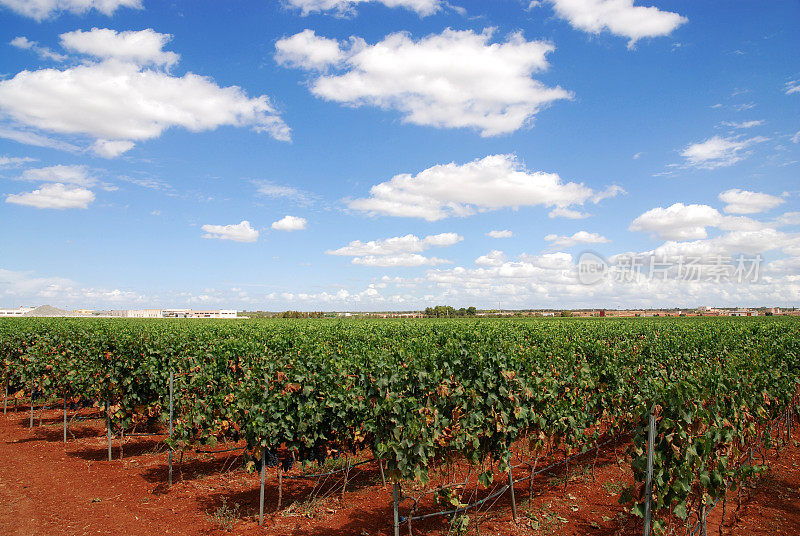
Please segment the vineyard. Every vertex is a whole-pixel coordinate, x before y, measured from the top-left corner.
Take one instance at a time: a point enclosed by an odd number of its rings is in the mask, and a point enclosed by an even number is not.
[[[652,520],[653,533],[689,533],[702,523],[709,508],[760,472],[767,451],[794,419],[800,380],[800,322],[792,318],[656,319],[598,319],[480,320],[468,319],[396,321],[275,320],[230,322],[171,320],[12,319],[0,321],[0,379],[5,387],[5,412],[11,404],[30,400],[30,425],[34,424],[34,407],[63,408],[65,442],[70,418],[87,407],[100,412],[107,422],[108,449],[123,448],[125,439],[152,433],[164,438],[170,465],[187,451],[237,451],[245,469],[261,475],[274,470],[279,479],[337,476],[337,492],[346,497],[349,472],[359,465],[372,466],[382,481],[395,488],[394,516],[374,522],[412,533],[412,522],[435,516],[466,525],[468,512],[502,494],[510,494],[516,518],[515,490],[521,494],[546,465],[565,464],[578,457],[591,458],[608,445],[625,445],[635,482],[617,495],[632,515]],[[278,509],[292,507],[278,495]]]

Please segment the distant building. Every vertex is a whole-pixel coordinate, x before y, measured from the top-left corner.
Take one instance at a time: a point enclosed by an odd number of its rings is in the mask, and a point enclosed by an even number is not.
[[[0,317],[15,317],[22,316],[34,309],[31,307],[20,307],[16,309],[0,309]]]
[[[142,310],[128,310],[124,316],[128,318],[163,318],[162,310],[158,309],[144,309]]]
[[[729,316],[743,317],[758,316],[758,311],[743,309],[739,309],[741,310],[729,311]]]
[[[130,318],[237,318],[237,310],[203,310],[181,309],[144,309],[142,310],[128,310],[123,316]]]

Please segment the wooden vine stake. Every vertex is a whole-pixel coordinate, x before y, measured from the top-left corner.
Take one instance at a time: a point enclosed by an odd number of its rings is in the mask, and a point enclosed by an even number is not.
[[[67,399],[65,394],[64,396],[63,419],[63,442],[66,443],[67,441]]]
[[[170,372],[169,385],[169,438],[172,439],[173,433],[173,372],[171,368]],[[173,481],[173,452],[172,447],[170,444],[168,456],[168,484],[171,488]]]
[[[380,457],[378,460],[381,478],[383,487],[387,486],[386,485],[386,482],[383,464],[383,461]]]
[[[4,396],[4,415],[5,415],[7,411],[8,391],[8,381],[7,379],[5,383]]]
[[[653,468],[654,447],[655,437],[655,424],[654,406],[649,413],[648,447],[647,460],[647,469],[645,491],[645,501],[644,524],[643,536],[649,536],[651,529],[651,518],[652,514],[651,510],[652,490]]]

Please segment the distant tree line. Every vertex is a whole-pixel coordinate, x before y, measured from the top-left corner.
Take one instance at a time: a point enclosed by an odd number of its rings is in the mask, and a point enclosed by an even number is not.
[[[427,307],[424,312],[424,317],[433,317],[437,318],[446,317],[464,317],[475,316],[477,311],[475,307],[462,308],[456,309],[454,307],[438,305],[434,307]]]

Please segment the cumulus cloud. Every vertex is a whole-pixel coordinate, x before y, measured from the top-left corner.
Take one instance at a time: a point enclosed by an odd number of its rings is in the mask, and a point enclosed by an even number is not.
[[[482,266],[499,266],[506,262],[506,256],[503,251],[497,250],[493,250],[485,255],[479,257],[475,260],[475,264]]]
[[[416,266],[442,264],[450,261],[432,257],[432,259],[418,254],[433,247],[447,247],[463,241],[463,237],[455,233],[441,233],[420,238],[412,234],[364,242],[359,240],[352,241],[346,246],[333,250],[326,251],[327,255],[348,256],[353,256],[352,264],[388,267],[399,266]]]
[[[747,139],[731,137],[726,138],[718,136],[714,136],[703,141],[689,145],[680,153],[686,160],[688,166],[704,169],[712,169],[730,166],[742,160],[749,155],[747,148],[755,144],[768,141],[768,138],[759,136]]]
[[[485,234],[492,238],[498,239],[503,238],[509,238],[513,236],[513,232],[509,230],[492,230]]]
[[[283,231],[294,231],[306,229],[307,221],[305,218],[288,215],[279,220],[272,223],[271,227],[276,230]]]
[[[638,217],[631,223],[629,230],[636,231],[648,232],[659,238],[666,240],[695,240],[708,238],[707,227],[716,227],[723,231],[746,232],[754,232],[769,229],[771,224],[752,219],[744,216],[725,216],[709,205],[676,203],[667,208],[659,207],[650,210]],[[732,199],[741,199],[741,196],[733,195]]]
[[[564,182],[558,174],[528,171],[517,159],[515,155],[493,155],[461,165],[454,163],[433,166],[414,175],[408,174],[397,175],[388,181],[373,186],[370,190],[370,197],[349,201],[348,206],[352,209],[368,213],[404,217],[414,217],[434,221],[453,216],[467,216],[480,212],[537,205],[560,208],[582,204],[593,197],[595,193],[592,189],[580,183]]]
[[[786,201],[779,197],[760,192],[756,192],[738,189],[730,189],[719,194],[719,199],[727,204],[723,210],[728,213],[739,214],[751,214],[763,212],[772,209],[782,204]]]
[[[224,225],[214,225],[208,224],[202,226],[202,230],[206,232],[202,237],[208,239],[212,239],[229,240],[239,242],[257,242],[259,235],[259,231],[251,227],[250,223],[245,220],[238,224]]]
[[[276,60],[283,65],[301,68],[313,74],[309,88],[316,97],[352,106],[375,106],[399,111],[408,123],[445,128],[476,128],[484,137],[514,132],[530,122],[542,108],[557,100],[573,98],[571,93],[559,87],[551,88],[532,78],[533,73],[548,69],[546,55],[554,50],[554,45],[541,41],[526,41],[521,33],[512,34],[504,42],[492,42],[492,30],[478,34],[470,30],[463,31],[447,30],[416,40],[406,33],[396,33],[373,45],[356,36],[343,43],[319,36],[310,30],[279,40],[276,45]]]
[[[65,61],[67,57],[65,55],[57,53],[47,47],[43,46],[36,42],[28,40],[25,36],[20,36],[13,39],[10,43],[14,47],[25,50],[30,50],[36,53],[40,58],[59,62]]]
[[[707,205],[676,203],[667,208],[659,207],[649,210],[635,219],[629,227],[631,231],[649,232],[665,240],[686,240],[706,238],[707,234],[706,227],[718,225],[722,218],[721,214],[715,209]]]
[[[92,10],[96,10],[108,16],[113,15],[118,8],[123,7],[138,9],[143,9],[142,0],[0,0],[0,5],[10,9],[20,15],[28,17],[40,22],[62,13],[70,13],[76,15],[82,15]]]
[[[463,237],[455,233],[441,233],[420,238],[413,234],[363,242],[359,240],[352,241],[346,246],[333,250],[329,250],[325,254],[344,256],[364,256],[371,255],[375,256],[388,255],[394,255],[404,253],[418,253],[433,247],[447,247],[463,241]]]
[[[633,48],[639,39],[666,36],[689,20],[677,13],[660,10],[656,7],[640,6],[634,5],[634,0],[548,0],[559,17],[567,21],[573,28],[592,34],[598,34],[604,31],[629,39],[628,47]]]
[[[6,197],[6,203],[10,203],[15,204],[34,207],[40,209],[69,209],[73,208],[86,209],[91,202],[95,200],[95,194],[91,191],[85,188],[70,186],[60,183],[42,185],[40,188],[32,191],[18,194],[11,194]]]
[[[177,55],[160,49],[169,36],[148,30],[120,33],[95,28],[89,31],[63,34],[65,45],[102,57],[99,61],[91,61],[61,70],[52,68],[21,72],[11,78],[0,81],[0,110],[18,123],[41,130],[62,134],[81,134],[96,140],[92,148],[99,155],[109,157],[117,156],[130,149],[134,142],[159,137],[167,128],[180,127],[196,132],[215,129],[220,126],[249,126],[259,132],[266,132],[276,139],[290,140],[290,130],[280,117],[267,96],[251,98],[238,86],[220,87],[209,78],[190,73],[177,77],[159,68],[177,61]],[[154,64],[150,68],[140,63]]]
[[[24,170],[15,180],[34,182],[52,182],[79,186],[90,187],[96,184],[96,178],[90,175],[87,167],[83,165],[56,165],[40,168],[33,168]]]
[[[551,243],[550,248],[555,249],[572,247],[579,244],[592,244],[607,243],[611,241],[598,233],[592,233],[585,231],[579,231],[570,236],[562,236],[555,234],[550,234],[545,236],[545,240]]]
[[[172,35],[159,33],[151,29],[118,32],[111,29],[93,28],[89,31],[78,30],[61,34],[60,39],[62,47],[68,50],[102,59],[108,59],[112,58],[141,65],[149,64],[170,67],[174,65],[179,61],[180,57],[177,53],[163,50],[164,46],[172,39]]]
[[[369,255],[362,257],[357,257],[352,260],[352,264],[374,267],[409,267],[428,266],[451,263],[450,261],[433,257],[426,257],[422,255],[414,253],[404,253],[393,255]]]
[[[441,0],[284,0],[285,4],[292,8],[301,9],[303,16],[313,13],[331,11],[339,15],[349,15],[353,13],[357,5],[365,3],[379,3],[391,8],[401,7],[415,12],[422,16],[426,16],[434,14],[443,8],[444,4]]]

